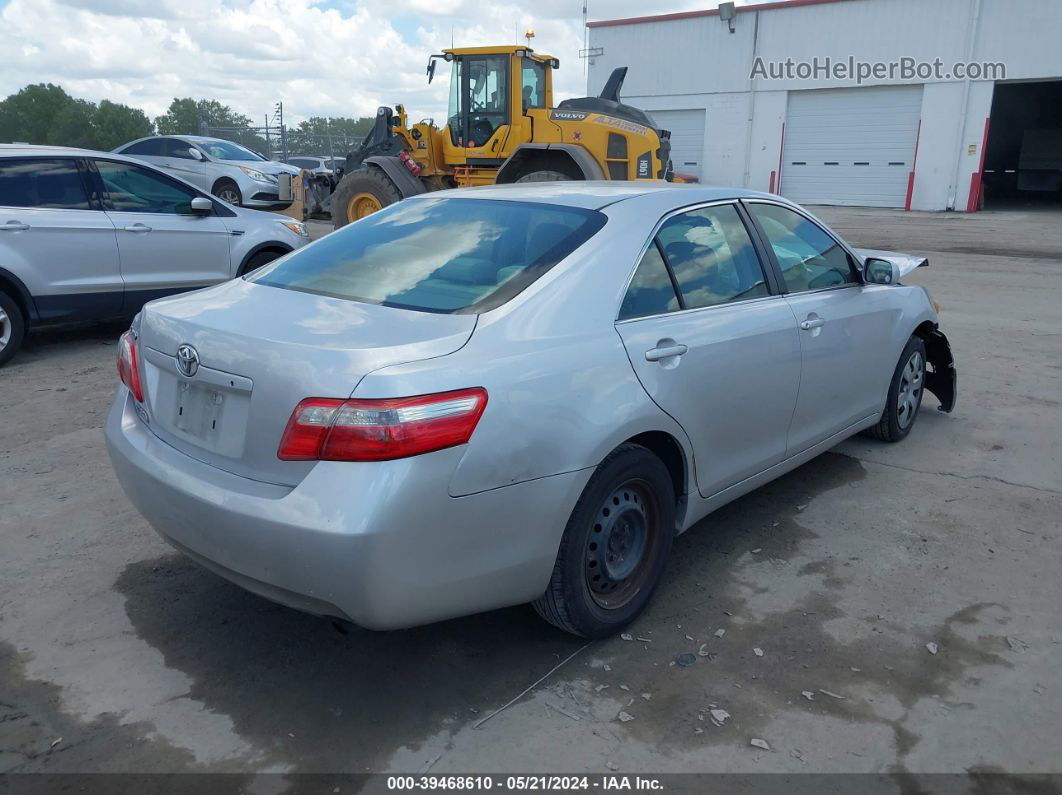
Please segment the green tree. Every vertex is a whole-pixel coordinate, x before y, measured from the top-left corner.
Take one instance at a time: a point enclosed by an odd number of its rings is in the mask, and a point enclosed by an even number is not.
[[[97,147],[104,150],[111,150],[123,144],[136,139],[152,135],[155,127],[145,113],[141,110],[107,100],[101,100],[93,118],[93,125]]]
[[[54,143],[52,132],[56,119],[75,102],[59,85],[41,83],[27,86],[0,102],[0,141],[9,142],[17,141],[38,144]],[[78,111],[70,111],[67,118],[71,120]]]
[[[97,107],[92,103],[79,99],[71,99],[53,118],[45,140],[46,144],[77,147],[92,149],[99,148],[96,138],[93,122]]]
[[[51,84],[29,85],[0,102],[0,141],[23,141],[31,143],[60,145],[109,150],[133,139],[152,134],[153,126],[145,114],[140,110],[106,100],[97,105],[88,101],[71,97],[59,86]]]
[[[215,100],[184,98],[175,98],[164,115],[155,119],[159,134],[199,134],[201,121],[211,128],[222,127],[246,127],[250,125],[250,119]]]

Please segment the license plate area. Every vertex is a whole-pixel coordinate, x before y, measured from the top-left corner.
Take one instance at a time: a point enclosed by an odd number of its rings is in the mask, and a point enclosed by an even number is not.
[[[221,436],[224,425],[224,411],[226,396],[222,390],[208,386],[204,387],[188,381],[178,381],[175,413],[172,421],[175,428],[189,435],[214,445]]]
[[[145,367],[145,390],[154,429],[204,451],[235,460],[243,455],[247,432],[252,390],[252,379],[201,366],[191,379],[177,373],[173,358],[147,348]]]

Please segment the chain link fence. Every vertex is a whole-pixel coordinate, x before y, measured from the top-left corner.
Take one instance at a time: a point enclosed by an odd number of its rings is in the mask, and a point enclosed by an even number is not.
[[[203,124],[199,126],[201,135],[233,141],[272,160],[285,160],[300,156],[311,156],[335,159],[342,163],[348,153],[360,144],[363,136],[351,136],[339,134],[325,134],[311,133],[297,129],[290,129],[284,126],[236,127],[214,127]]]

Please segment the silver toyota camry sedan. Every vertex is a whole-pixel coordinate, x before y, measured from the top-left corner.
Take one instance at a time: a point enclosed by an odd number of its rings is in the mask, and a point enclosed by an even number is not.
[[[926,260],[894,253],[853,249],[803,209],[774,195],[690,185],[574,182],[501,186],[434,193],[401,201],[246,276],[200,292],[149,302],[120,341],[120,386],[105,426],[114,470],[132,502],[167,541],[203,566],[260,595],[300,609],[377,629],[397,628],[528,602],[548,621],[579,636],[598,637],[617,631],[640,614],[660,580],[674,537],[712,511],[861,431],[893,443],[910,433],[927,389],[946,412],[955,402],[955,369],[931,296],[901,279]]]

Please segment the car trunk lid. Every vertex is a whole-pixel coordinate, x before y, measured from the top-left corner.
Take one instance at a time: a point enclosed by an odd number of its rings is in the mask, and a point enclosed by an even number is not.
[[[462,347],[475,328],[476,315],[438,314],[406,310],[255,284],[239,279],[201,291],[151,302],[142,312],[139,330],[148,425],[159,438],[192,457],[240,476],[286,485],[296,485],[315,463],[277,459],[277,446],[292,410],[306,397],[348,397],[364,374],[386,366],[446,355]]]

